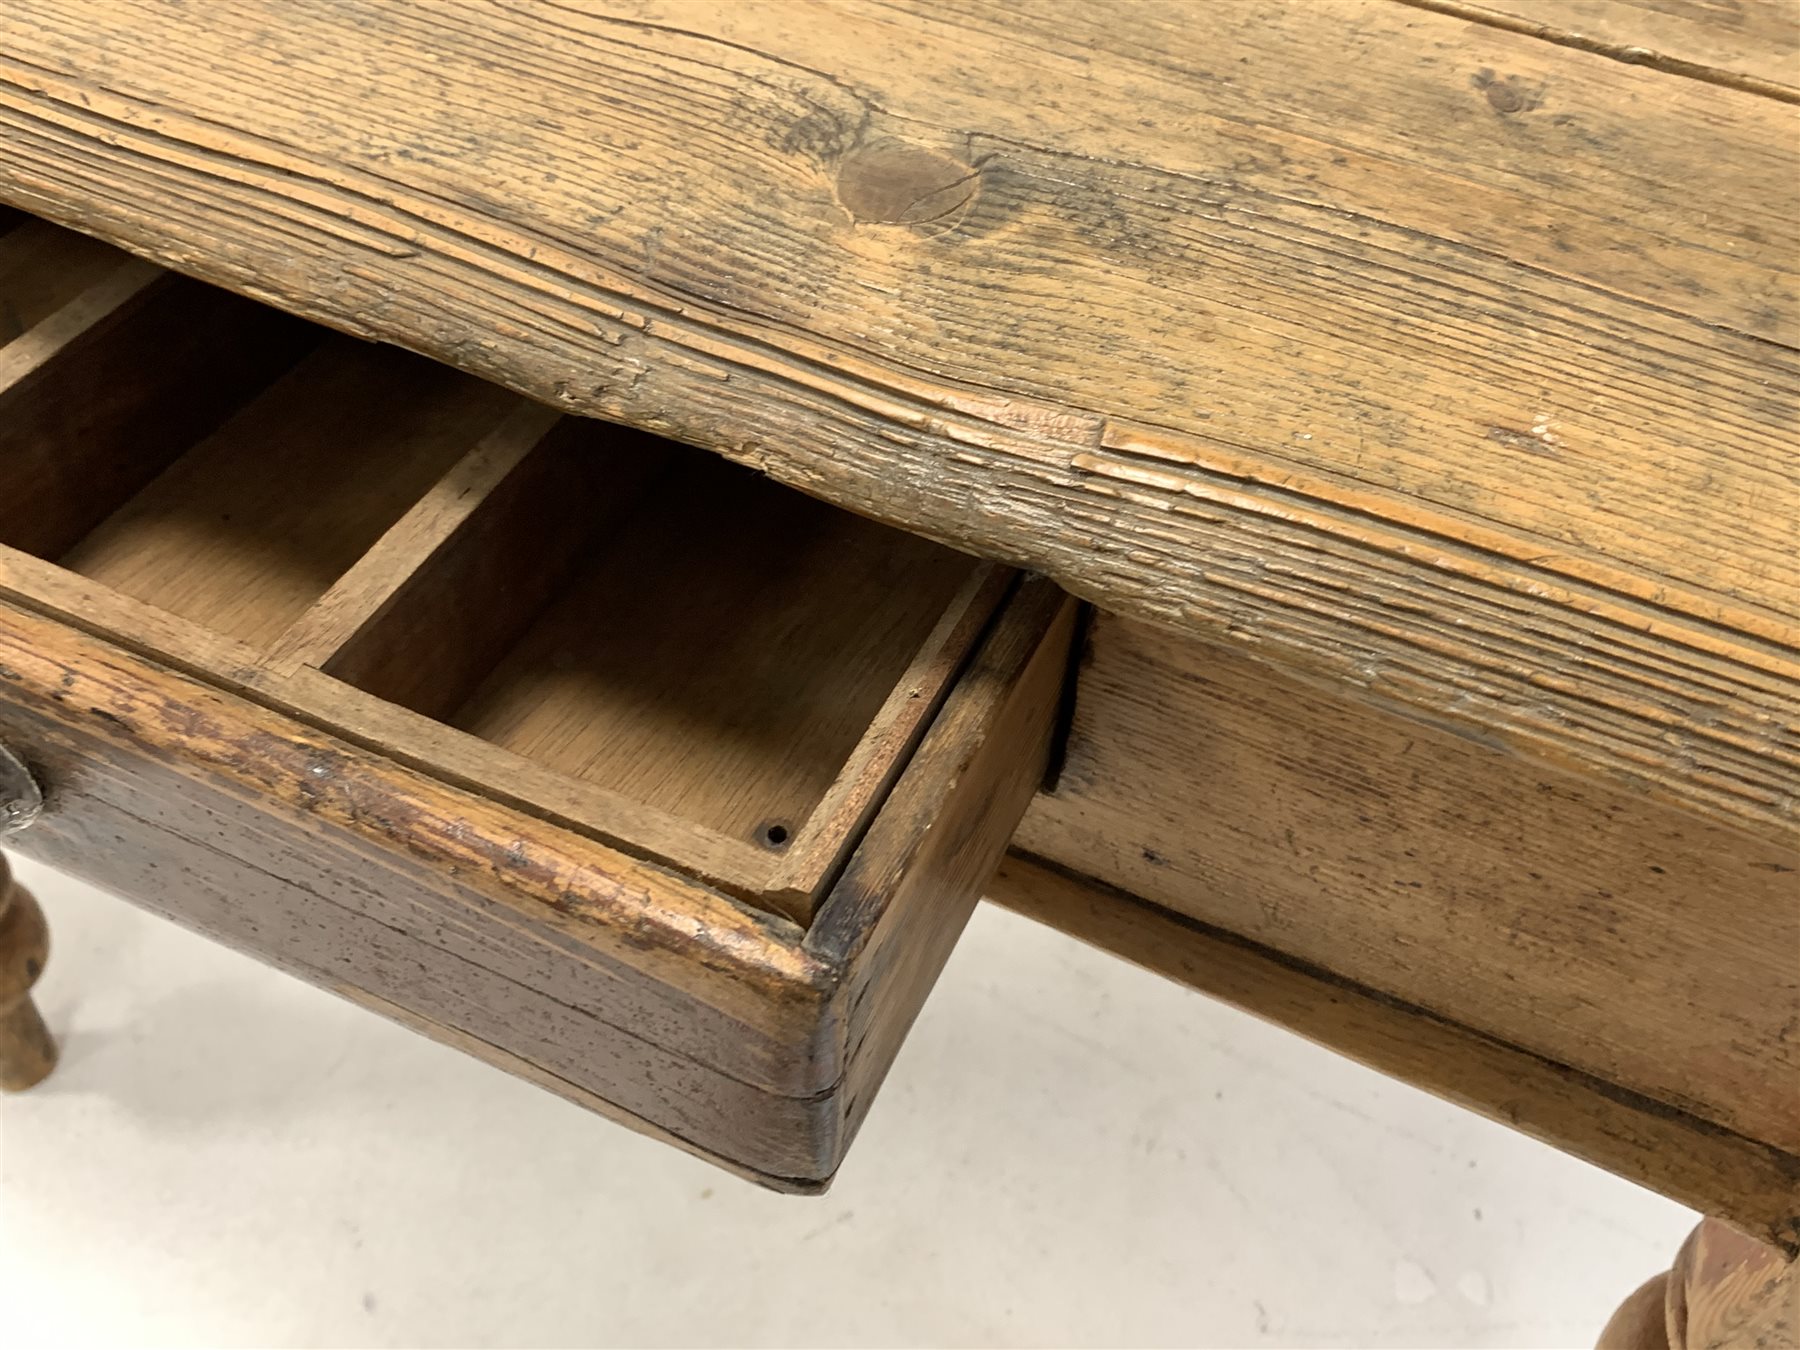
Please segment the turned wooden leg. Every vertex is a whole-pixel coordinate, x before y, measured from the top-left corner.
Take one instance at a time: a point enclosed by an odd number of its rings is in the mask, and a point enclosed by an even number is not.
[[[1609,1320],[1597,1343],[1597,1350],[1672,1350],[1667,1334],[1666,1305],[1670,1273],[1664,1272],[1652,1278],[1630,1295]]]
[[[58,1051],[29,993],[45,966],[48,952],[48,931],[41,909],[28,891],[13,879],[4,857],[0,854],[0,1090],[21,1091],[42,1081],[55,1065]]]
[[[1800,1344],[1800,1263],[1784,1253],[1735,1231],[1719,1220],[1706,1219],[1689,1235],[1670,1271],[1649,1281],[1626,1300],[1601,1334],[1597,1350],[1791,1350]]]

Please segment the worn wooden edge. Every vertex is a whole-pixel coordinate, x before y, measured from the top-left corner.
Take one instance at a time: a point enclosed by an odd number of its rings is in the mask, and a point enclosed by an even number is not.
[[[972,653],[963,677],[889,797],[889,803],[928,823],[941,817],[943,800],[954,790],[971,757],[980,750],[1007,709],[1010,692],[1027,675],[1064,609],[1075,609],[1065,594],[1046,578],[1023,575],[1012,578],[1013,591]],[[891,897],[891,889],[879,883],[907,871],[922,840],[918,830],[898,825],[864,841],[807,930],[806,947],[846,969],[880,926]],[[1069,657],[1066,646],[1057,663],[1059,673]]]
[[[564,773],[454,726],[446,709],[416,708],[387,689],[365,687],[368,664],[409,649],[406,634],[388,631],[397,611],[426,590],[453,604],[438,620],[447,628],[455,622],[457,591],[443,572],[482,557],[479,530],[493,524],[490,513],[528,511],[557,465],[584,451],[572,442],[593,425],[525,401],[444,474],[300,619],[241,683],[253,692],[382,754],[634,855],[671,865],[753,904],[767,888],[773,862],[763,850],[598,783]],[[546,576],[566,573],[587,534],[599,524],[568,502],[551,503],[560,519],[535,535],[552,557]],[[663,445],[646,458],[646,470],[608,498],[607,513],[626,514],[670,448]],[[467,600],[467,605],[504,607],[510,618],[529,618],[542,599],[508,590]]]
[[[743,1030],[599,960],[561,960],[536,935],[511,931],[439,878],[410,871],[397,856],[379,860],[346,854],[340,830],[295,828],[204,784],[191,785],[143,750],[99,748],[91,727],[58,719],[56,711],[0,700],[0,734],[28,748],[53,786],[52,810],[16,840],[21,852],[120,894],[139,906],[313,984],[352,984],[515,1054],[695,1143],[772,1177],[818,1178],[834,1158],[838,1127],[832,1099],[773,1092],[670,1047],[670,1040],[732,1046],[726,1058],[751,1063],[756,1047]],[[676,1036],[653,1034],[675,1017]]]
[[[443,1045],[453,1048],[601,1117],[662,1144],[668,1145],[765,1189],[798,1196],[817,1196],[829,1189],[833,1176],[809,1177],[780,1176],[758,1171],[619,1107],[599,1095],[521,1056],[352,986],[338,984],[329,987],[341,997]]]
[[[845,1067],[843,1148],[847,1148],[1042,780],[1053,755],[1079,605],[1047,579],[1023,578],[885,805],[884,812],[849,862],[806,937],[807,946],[840,973],[832,1009],[819,1031],[831,1043],[814,1052],[821,1059],[839,1058]]]
[[[991,564],[977,564],[920,646],[829,789],[805,823],[767,883],[768,900],[803,921],[810,919],[813,906],[851,850],[943,705],[960,670],[1014,582],[1013,573]]]
[[[666,863],[680,855],[702,879],[748,902],[756,900],[765,885],[768,861],[759,849],[700,826],[625,801],[617,793],[561,775],[509,750],[368,694],[313,667],[259,652],[256,648],[15,549],[0,544],[0,598],[263,704],[431,777],[511,807],[528,816],[647,861]],[[296,640],[310,646],[321,633],[313,629]]]
[[[766,855],[753,845],[641,803],[604,786],[571,777],[523,755],[425,715],[385,701],[307,666],[283,681],[251,681],[251,687],[276,703],[392,760],[515,809],[525,815],[650,862],[681,867],[702,882],[779,917],[793,917],[760,902],[769,864]]]
[[[166,662],[170,667],[231,689],[248,690],[254,685],[261,654],[250,645],[163,610],[28,553],[0,544],[0,599],[96,637],[113,639],[126,650]]]
[[[991,900],[1223,1001],[1376,1069],[1511,1127],[1694,1208],[1727,1220],[1791,1254],[1800,1252],[1800,1158],[1606,1081],[1517,1047],[1253,942],[1187,918],[1032,857],[1015,853],[1006,858],[988,892]]]
[[[1795,892],[1798,839],[1762,840],[1595,781],[1558,773],[1260,666],[1240,653],[1102,615],[1085,654],[1069,763],[1058,789],[1035,800],[1012,847],[1327,969],[1340,976],[1800,1156],[1800,1044],[1784,1026],[1800,1008],[1800,896]]]
[[[0,605],[0,693],[63,704],[62,717],[78,720],[102,739],[157,756],[181,773],[287,817],[326,821],[377,857],[401,849],[416,863],[455,875],[511,921],[574,952],[588,948],[705,1003],[784,1043],[803,1044],[817,1024],[834,971],[803,948],[800,928],[671,872],[377,756],[314,726],[7,603]],[[784,1086],[796,1095],[812,1095],[835,1082],[836,1066],[796,1064],[800,1077]]]
[[[583,947],[691,994],[791,1050],[780,1075],[750,1077],[732,1053],[665,1047],[753,1089],[774,1122],[799,1112],[817,1124],[806,1132],[810,1172],[758,1175],[775,1186],[816,1189],[836,1170],[859,1118],[1039,780],[1064,686],[1071,601],[1042,581],[1026,583],[1027,600],[1006,607],[897,787],[898,815],[859,855],[863,866],[811,949],[796,925],[738,909],[725,897],[571,839],[529,829],[492,804],[363,754],[259,704],[176,673],[66,625],[0,604],[0,708],[81,729],[87,763],[148,757],[172,777],[275,820],[351,836],[374,860],[402,848],[412,861],[481,889],[488,917],[566,950]],[[852,1044],[844,1003],[874,990],[883,1009],[877,1052],[863,1053],[866,1027]],[[538,1064],[528,1076],[563,1079],[546,1085],[591,1105],[589,1090]],[[1014,726],[1025,688],[1041,693],[1024,729]],[[883,926],[874,950],[853,930],[860,922]],[[257,947],[250,929],[236,937],[279,966],[284,953]],[[518,1069],[517,1052],[489,1048],[484,1056]],[[330,983],[330,972],[298,971],[315,982]],[[1044,639],[1060,615],[1062,643]]]
[[[1785,681],[1759,705],[1778,710],[1793,703],[1788,622],[1762,608],[1657,583],[1593,557],[1545,563],[1541,540],[1465,541],[1463,520],[1387,521],[1372,542],[1365,514],[1263,481],[1240,483],[1207,459],[1215,448],[1186,436],[1158,432],[1160,465],[1145,465],[1109,418],[1008,399],[1003,407],[942,381],[834,352],[804,337],[676,304],[519,222],[494,220],[438,200],[391,201],[394,186],[225,127],[199,132],[166,108],[149,108],[125,95],[73,89],[48,71],[17,74],[10,112],[56,136],[100,141],[176,182],[229,161],[241,191],[276,193],[306,237],[289,270],[272,277],[245,254],[196,251],[189,228],[149,203],[102,200],[80,185],[91,166],[76,155],[63,173],[0,182],[6,200],[344,330],[402,340],[448,362],[581,413],[626,420],[720,452],[834,503],[1016,566],[1040,569],[1103,607],[1179,629],[1257,644],[1269,660],[1357,683],[1372,668],[1366,632],[1272,596],[1225,601],[1194,575],[1172,580],[1116,560],[1078,556],[1003,512],[956,508],[943,482],[901,481],[837,454],[847,426],[906,445],[969,499],[996,492],[1001,482],[961,463],[972,455],[1032,467],[1063,488],[1082,484],[1123,516],[1165,516],[1218,542],[1253,529],[1290,533],[1355,572],[1385,558],[1476,605],[1516,604],[1544,619],[1533,631],[1580,620],[1678,661],[1724,659]],[[1496,665],[1472,633],[1451,656],[1458,673],[1413,672],[1410,641],[1395,639],[1395,664],[1372,693],[1491,738],[1514,751],[1641,788],[1704,814],[1763,832],[1790,829],[1793,801],[1775,785],[1778,765],[1700,741],[1703,774],[1680,737],[1653,731],[1667,719],[1642,699],[1603,704],[1582,682],[1551,688]],[[424,288],[430,268],[477,269],[609,344],[630,344],[635,365],[658,373],[654,410],[630,383],[570,380],[572,354],[549,339],[507,332],[500,341],[447,330],[398,332],[410,322],[397,304],[377,324],[308,280],[322,269],[340,277],[346,248],[404,255]],[[354,222],[337,220],[327,199],[336,191],[356,198]],[[781,444],[767,439],[776,421],[788,430]],[[217,138],[223,155],[191,147]],[[1621,726],[1638,742],[1619,744]]]
[[[1751,72],[1732,68],[1709,61],[1689,59],[1676,50],[1585,33],[1578,29],[1529,17],[1529,9],[1511,11],[1474,0],[1396,0],[1414,8],[1508,31],[1625,63],[1775,99],[1785,103],[1800,104],[1800,86],[1768,79]],[[1721,7],[1719,23],[1728,23],[1727,12]]]

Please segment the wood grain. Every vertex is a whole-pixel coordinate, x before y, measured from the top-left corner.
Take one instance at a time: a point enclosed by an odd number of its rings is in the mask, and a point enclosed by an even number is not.
[[[814,960],[789,949],[799,930],[676,875],[440,782],[288,716],[43,617],[0,604],[0,738],[42,773],[50,803],[42,821],[17,839],[21,851],[48,847],[45,825],[103,799],[152,831],[194,842],[388,927],[421,934],[460,958],[579,1005],[587,999],[648,1032],[675,1052],[716,1068],[731,1060],[744,1081],[796,1096],[815,1094],[836,1081],[836,1068],[794,1057],[791,1047],[806,1025],[806,990],[823,974]],[[110,857],[70,849],[60,864],[86,876]],[[322,857],[292,843],[292,835],[328,834],[337,843]],[[188,803],[205,798],[209,814],[188,818]]]
[[[521,525],[502,531],[483,531],[479,525],[509,499],[508,484],[517,489],[530,479],[519,467],[561,419],[554,411],[522,402],[463,458],[441,477],[284,633],[266,657],[269,668],[287,673],[305,664],[322,668],[337,660],[358,673],[352,678],[374,691],[404,676],[399,668],[376,670],[365,663],[385,657],[396,666],[394,648],[409,647],[413,658],[406,666],[416,681],[442,680],[442,663],[456,659],[481,661],[479,638],[459,617],[470,612],[479,617],[500,600],[493,585],[471,593],[487,575],[474,561],[448,561],[467,552],[486,557],[490,550],[528,541],[536,555],[555,557],[559,551],[546,513],[538,518],[535,536]],[[380,652],[358,661],[357,644],[368,641],[374,625],[412,600],[427,570],[436,573],[428,613],[411,617],[403,641],[390,636]],[[508,575],[514,570],[502,564],[491,569]]]
[[[1689,1350],[1782,1350],[1800,1343],[1800,1261],[1791,1249],[1783,1252],[1710,1219],[1699,1224],[1683,1245],[1669,1275],[1666,1311],[1669,1342]]]
[[[1480,742],[1371,709],[1337,690],[1276,675],[1238,652],[1189,642],[1142,624],[1100,616],[1083,659],[1071,736],[1057,791],[1036,801],[1019,830],[1017,846],[1169,909],[1747,1137],[1800,1155],[1800,962],[1800,859],[1794,845],[1736,833],[1631,793],[1532,766]]]
[[[722,835],[780,852],[811,817],[974,567],[967,557],[854,517],[691,451],[612,528],[592,533],[576,573],[446,721],[572,778],[593,781]]]
[[[767,895],[779,910],[811,919],[815,901],[863,836],[863,832],[943,706],[1001,602],[1015,586],[1017,577],[1002,567],[983,565],[970,568],[918,648],[805,821],[778,850],[779,860],[769,877]],[[771,845],[766,828],[758,843]]]
[[[805,1058],[823,1001],[812,993],[818,974],[781,933],[738,913],[736,935],[716,912],[730,905],[666,875],[630,877],[599,847],[564,837],[551,864],[568,875],[552,909],[507,875],[531,868],[547,837],[480,804],[415,780],[425,797],[408,798],[405,774],[254,708],[128,661],[96,668],[41,621],[0,635],[0,735],[38,767],[51,800],[41,820],[16,839],[20,849],[316,984],[356,987],[517,1056],[743,1168],[792,1184],[818,1186],[837,1166],[837,1106],[832,1091],[773,1091],[768,1077],[792,1080],[838,1071]],[[643,969],[655,921],[608,932],[596,909],[636,886],[639,900],[688,928],[672,967],[703,997],[686,996]],[[243,795],[206,753],[206,746],[258,760],[253,773],[286,779],[287,747],[332,768],[326,776],[296,775],[286,788]],[[443,839],[490,856],[489,864],[448,869],[417,814],[443,812]],[[189,743],[167,759],[154,750],[164,717]],[[11,640],[21,630],[40,641],[29,662]],[[39,670],[60,664],[70,683],[38,684]],[[606,947],[637,948],[635,964],[610,959]],[[402,835],[382,846],[370,834]]]
[[[1624,1302],[1601,1333],[1596,1350],[1786,1350],[1800,1342],[1800,1261],[1791,1249],[1784,1251],[1747,1235],[1714,1218],[1704,1219],[1685,1240],[1671,1270],[1646,1282]]]
[[[177,455],[206,434],[291,364],[313,340],[306,326],[278,313],[128,259],[0,351],[0,543],[50,558],[61,555],[156,476]]]
[[[854,2],[796,12],[791,4],[353,2],[300,9],[259,0],[201,14],[135,0],[20,0],[7,11],[0,77],[0,197],[350,330],[388,337],[565,407],[670,432],[857,510],[1052,576],[1104,607],[1241,646],[1517,750],[1777,837],[1792,824],[1796,765],[1795,412],[1800,156],[1793,108],[1774,99],[1451,15],[1370,0],[1283,6],[1209,5],[1202,25],[1163,7]]]
[[[340,984],[332,990],[348,1000],[431,1039],[476,1058],[508,1074],[533,1084],[616,1124],[693,1155],[768,1189],[790,1194],[817,1195],[827,1188],[825,1183],[794,1178],[773,1177],[750,1170],[732,1158],[708,1150],[643,1117],[628,1112],[610,1100],[518,1054],[495,1045],[354,986]]]
[[[491,798],[667,863],[743,897],[769,888],[771,861],[767,851],[672,815],[606,781],[570,777],[554,767],[456,729],[447,722],[567,587],[599,539],[621,531],[652,482],[667,472],[675,448],[629,431],[558,417],[554,411],[530,405],[520,409],[431,489],[284,638],[250,685],[286,707],[312,712],[336,729],[401,761],[457,781]],[[596,629],[612,632],[603,612],[594,613]]]
[[[548,409],[403,354],[336,338],[300,361],[317,332],[270,344],[261,338],[305,327],[275,312],[125,260],[111,277],[13,343],[39,352],[0,397],[23,412],[12,466],[24,481],[0,511],[0,535],[60,561],[52,567],[0,543],[0,591],[328,727],[397,758],[805,922],[920,739],[1013,578],[1009,572],[840,512],[692,449]],[[131,377],[106,395],[118,434],[82,434],[73,396],[119,374]],[[199,336],[168,343],[170,315]],[[280,365],[299,362],[234,412]],[[178,438],[224,421],[190,448]]]
[[[837,986],[833,1023],[845,1046],[846,1078],[843,1102],[847,1132],[853,1136],[1007,846],[1015,825],[1044,777],[1064,686],[1077,605],[1042,578],[1027,578],[998,618],[825,903],[805,938],[806,948],[843,975]]]
[[[209,683],[177,673],[50,619],[0,604],[0,738],[40,773],[48,795],[43,817],[19,839],[24,850],[310,980],[406,1010],[409,1020],[548,1085],[784,1189],[820,1190],[835,1172],[863,1112],[1038,779],[1062,681],[1070,601],[1038,581],[995,622],[894,787],[892,807],[877,814],[813,934],[691,880],[429,777]],[[857,925],[881,930],[871,944]]]
[[[403,353],[338,338],[330,341],[181,458],[59,558],[59,565],[253,646],[269,647],[516,402],[508,393]]]
[[[1800,1158],[1488,1034],[1274,948],[1180,915],[1015,851],[1004,863],[988,892],[993,900],[1436,1095],[1464,1106],[1704,1212],[1722,1215],[1788,1250],[1800,1249]]]
[[[1488,24],[1666,72],[1743,89],[1788,101],[1800,101],[1800,7],[1787,0],[1404,0],[1419,7]]]

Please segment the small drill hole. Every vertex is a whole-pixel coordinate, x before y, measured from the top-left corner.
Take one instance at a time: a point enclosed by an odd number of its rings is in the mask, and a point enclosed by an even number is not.
[[[790,831],[785,825],[778,823],[773,823],[764,827],[762,831],[763,842],[771,848],[784,848],[790,839]]]

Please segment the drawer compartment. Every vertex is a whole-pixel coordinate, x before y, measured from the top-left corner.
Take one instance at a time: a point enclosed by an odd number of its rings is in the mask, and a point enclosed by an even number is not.
[[[0,506],[0,740],[40,774],[48,806],[14,845],[614,1116],[781,1187],[815,1190],[829,1178],[1047,765],[1062,695],[1074,606],[1053,587],[836,510],[709,455],[601,423],[576,422],[419,359],[318,331],[117,256],[30,313],[0,406],[31,411],[0,429],[0,472],[26,486]],[[55,395],[86,387],[97,361],[140,373],[101,426]],[[127,435],[160,407],[177,430]]]
[[[7,344],[44,321],[125,262],[124,256],[99,242],[17,214],[0,217],[0,345]]]
[[[421,359],[335,337],[307,355],[55,556],[62,567],[261,649],[273,644],[444,473],[505,410],[508,395]]]
[[[801,922],[939,704],[1012,579],[1000,570],[829,507],[702,453],[596,424],[559,424],[520,454],[536,428],[527,422],[497,463],[518,465],[440,539],[391,562],[391,593],[342,641],[328,632],[316,656],[322,672],[380,700],[350,707],[392,750],[506,784],[511,797],[702,876]]]

